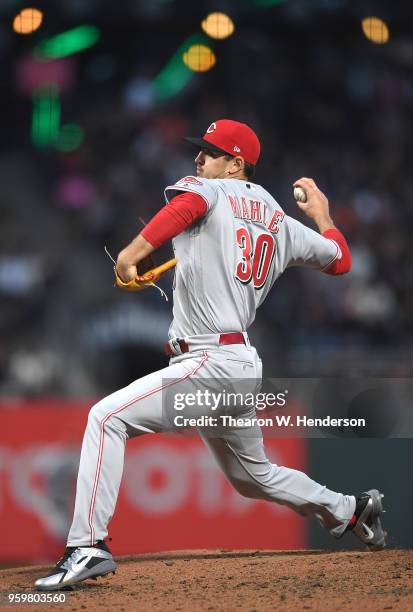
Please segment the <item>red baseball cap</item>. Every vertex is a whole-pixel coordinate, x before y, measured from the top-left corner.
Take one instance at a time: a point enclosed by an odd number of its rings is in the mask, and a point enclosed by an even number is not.
[[[214,122],[209,126],[202,138],[187,137],[186,140],[202,148],[208,148],[221,153],[235,156],[239,155],[247,162],[255,166],[260,156],[260,142],[254,131],[246,124],[231,120],[223,119]]]

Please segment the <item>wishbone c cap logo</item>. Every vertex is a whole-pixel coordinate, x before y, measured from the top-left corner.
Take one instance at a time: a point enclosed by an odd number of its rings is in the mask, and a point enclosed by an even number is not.
[[[214,132],[217,128],[216,124],[214,121],[208,128],[206,132],[206,133],[210,133]]]

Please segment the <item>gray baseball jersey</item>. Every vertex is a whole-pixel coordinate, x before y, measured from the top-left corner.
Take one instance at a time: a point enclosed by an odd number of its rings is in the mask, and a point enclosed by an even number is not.
[[[236,179],[209,179],[187,176],[164,190],[167,201],[180,192],[185,191],[198,194],[204,198],[208,208],[205,216],[173,240],[174,249],[178,262],[175,275],[173,320],[169,336],[183,338],[196,335],[247,330],[255,318],[256,310],[264,300],[275,281],[289,266],[298,265],[321,269],[328,267],[334,260],[341,257],[341,250],[335,241],[326,238],[285,214],[273,197],[260,185]]]

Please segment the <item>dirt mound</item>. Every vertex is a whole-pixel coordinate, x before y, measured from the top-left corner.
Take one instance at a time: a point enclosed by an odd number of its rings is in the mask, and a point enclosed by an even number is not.
[[[344,611],[413,610],[413,551],[403,549],[378,552],[274,551],[182,551],[117,558],[118,568],[116,575],[82,583],[75,590],[59,592],[66,596],[66,603],[30,604],[30,611],[59,610],[114,610],[118,611],[137,610],[144,612],[163,611],[201,611],[244,612],[312,610],[316,612],[334,609]],[[0,570],[1,605],[5,605],[8,592],[34,595],[33,581],[48,568],[38,566]]]

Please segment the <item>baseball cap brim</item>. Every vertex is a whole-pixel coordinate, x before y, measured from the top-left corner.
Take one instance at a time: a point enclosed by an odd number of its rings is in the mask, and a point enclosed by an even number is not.
[[[222,154],[223,155],[231,155],[231,154],[224,150],[212,144],[206,140],[202,138],[185,137],[184,140],[200,148],[201,149],[206,149],[206,148],[211,150]]]

